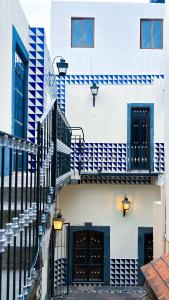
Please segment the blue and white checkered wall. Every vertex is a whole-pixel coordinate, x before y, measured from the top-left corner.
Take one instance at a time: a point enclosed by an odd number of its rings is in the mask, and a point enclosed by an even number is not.
[[[136,259],[110,259],[110,286],[137,286],[138,284],[138,260]],[[66,285],[66,258],[62,258],[55,261],[54,271],[55,273],[55,288],[56,290],[62,286]],[[86,283],[81,282],[77,283],[74,282],[73,285],[76,286],[96,286],[103,285],[103,283],[94,282]]]
[[[137,259],[111,259],[110,262],[110,285],[115,286],[137,286],[138,284],[138,263]]]
[[[71,147],[72,151],[71,160],[71,170],[78,170],[79,164],[81,159],[81,165],[83,173],[98,173],[99,171],[103,173],[127,173],[127,143],[86,143],[82,145],[82,153],[79,157],[79,143],[72,143]],[[164,143],[154,143],[154,173],[163,173],[165,169],[164,160]]]
[[[29,66],[28,89],[28,139],[32,142],[36,142],[36,124],[39,119],[43,114],[44,108],[44,57],[45,39],[44,28],[30,28],[30,34],[29,32],[30,40],[29,62]]]
[[[67,269],[67,263],[66,258],[61,258],[57,260],[55,260],[54,265],[54,285],[55,289],[59,288],[61,286],[65,286],[66,284],[67,275],[66,277]]]
[[[52,71],[52,65],[50,55],[46,43],[44,28],[33,28],[35,27],[29,29],[29,35],[30,39],[29,48],[29,66],[28,89],[28,139],[32,142],[36,142],[36,125],[37,121],[41,118],[46,108],[47,104],[47,95],[49,93],[51,100],[53,96],[53,92],[51,87],[49,84],[49,75]]]

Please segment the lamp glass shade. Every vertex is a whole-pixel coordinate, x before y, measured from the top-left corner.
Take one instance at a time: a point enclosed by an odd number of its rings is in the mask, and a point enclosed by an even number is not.
[[[54,230],[62,230],[63,223],[64,223],[62,219],[57,219],[57,218],[53,220]]]
[[[53,217],[53,222],[54,230],[62,230],[62,227],[64,223],[64,220],[60,211],[59,212],[59,213]]]
[[[60,59],[60,62],[57,63],[58,73],[59,71],[59,76],[65,76],[67,72],[68,67],[68,63],[66,63],[64,59]]]
[[[98,93],[99,87],[95,84],[97,83],[93,83],[93,84],[90,88],[93,96],[96,96]]]
[[[129,210],[131,205],[131,203],[128,199],[127,197],[123,199],[125,200],[122,201],[123,206],[123,210]]]

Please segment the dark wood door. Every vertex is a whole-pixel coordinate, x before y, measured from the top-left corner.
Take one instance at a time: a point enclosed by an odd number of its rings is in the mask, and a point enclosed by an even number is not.
[[[82,232],[78,232],[74,233],[73,250],[73,281],[80,282],[98,282],[103,281],[103,264],[104,242],[104,237],[103,233],[92,231],[80,231]]]
[[[150,166],[150,112],[149,108],[134,108],[132,109],[131,118],[131,152],[130,150],[131,155],[130,160],[131,158],[131,170],[149,170]]]

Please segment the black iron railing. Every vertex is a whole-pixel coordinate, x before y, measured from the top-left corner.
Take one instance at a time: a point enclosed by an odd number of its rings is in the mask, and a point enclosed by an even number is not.
[[[64,116],[58,108],[57,113],[57,126],[58,130],[57,133],[57,138],[66,145],[70,147],[71,143],[71,131],[69,127],[69,125],[64,117]]]
[[[1,191],[0,230],[0,299],[17,299],[18,296],[26,296],[34,274],[33,262],[37,247],[36,236],[36,220],[38,215],[36,198],[37,182],[36,161],[38,146],[13,136],[0,132],[1,172]]]
[[[79,177],[80,176],[83,169],[83,159],[85,147],[85,141],[84,132],[82,128],[80,127],[73,127],[70,129],[72,129],[71,148],[72,152],[71,159],[71,163],[72,177],[76,178],[76,173],[78,172]]]
[[[36,280],[41,269],[40,250],[42,240],[46,230],[51,227],[50,222],[48,222],[57,189],[57,180],[64,175],[64,182],[70,180],[70,156],[71,130],[65,118],[60,111],[55,100],[37,124],[37,143],[33,144],[27,141],[5,133],[0,132],[0,235],[0,300],[5,300],[27,299],[30,291]]]

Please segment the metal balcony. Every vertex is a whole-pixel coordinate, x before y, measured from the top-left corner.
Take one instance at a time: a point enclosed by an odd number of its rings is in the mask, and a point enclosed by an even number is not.
[[[68,123],[64,116],[59,109],[56,101],[53,101],[37,124],[37,139],[36,144],[30,143],[29,141],[21,139],[0,131],[0,299],[14,300],[19,299],[28,299],[38,282],[42,266],[41,262],[43,258],[42,249],[46,235],[51,229],[51,222],[56,195],[59,188],[70,181],[71,175],[71,163],[70,159],[71,149],[71,138],[72,132]]]

